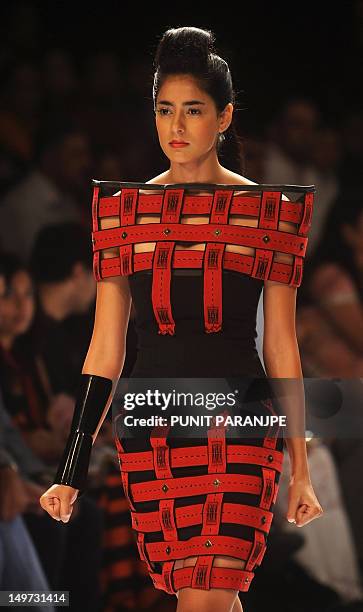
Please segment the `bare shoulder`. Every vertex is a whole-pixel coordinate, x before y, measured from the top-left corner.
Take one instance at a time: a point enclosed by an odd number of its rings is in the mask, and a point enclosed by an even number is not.
[[[168,180],[168,171],[166,171],[162,173],[145,182],[145,184],[161,184],[159,185],[167,184]]]

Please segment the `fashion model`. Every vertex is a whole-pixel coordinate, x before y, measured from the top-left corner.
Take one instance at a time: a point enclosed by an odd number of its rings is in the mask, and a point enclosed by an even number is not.
[[[92,237],[97,296],[94,330],[84,365],[69,439],[53,485],[40,498],[41,506],[55,519],[68,522],[76,498],[84,492],[92,445],[111,404],[125,361],[125,341],[132,300],[138,341],[137,359],[129,379],[137,389],[137,378],[223,377],[302,380],[302,373],[295,331],[296,290],[301,281],[312,211],[314,186],[261,186],[221,165],[218,157],[224,139],[234,134],[233,113],[236,98],[228,65],[214,50],[214,35],[208,30],[183,26],[165,31],[156,51],[153,93],[156,127],[161,148],[171,163],[166,171],[144,183],[94,181]],[[114,430],[124,492],[129,505],[141,558],[145,561],[155,587],[177,596],[177,612],[237,612],[243,609],[237,593],[247,591],[265,553],[282,466],[284,440],[278,427],[271,427],[263,437],[228,437],[225,425],[212,421],[201,438],[173,436],[168,424],[158,423],[147,437],[124,437]],[[304,435],[286,439],[292,467],[286,518],[300,527],[323,513],[310,481]],[[264,304],[264,371],[255,347],[257,307],[262,288]],[[264,414],[277,415],[272,398],[256,394],[252,404]],[[303,421],[304,397],[301,392],[290,412]],[[289,199],[282,192],[301,192],[299,200]],[[223,408],[214,413],[229,412]]]

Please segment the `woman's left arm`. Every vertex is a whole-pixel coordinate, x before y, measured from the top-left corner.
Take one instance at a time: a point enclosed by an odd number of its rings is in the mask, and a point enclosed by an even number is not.
[[[301,364],[295,325],[297,289],[281,283],[272,281],[265,281],[263,294],[264,320],[263,355],[267,377],[274,379],[273,386],[277,389],[277,393],[283,412],[287,416],[288,430],[288,435],[285,439],[291,462],[291,474],[289,490],[289,505],[286,517],[290,522],[296,521],[297,526],[302,526],[322,514],[322,509],[314,493],[310,479],[305,436],[305,397]]]

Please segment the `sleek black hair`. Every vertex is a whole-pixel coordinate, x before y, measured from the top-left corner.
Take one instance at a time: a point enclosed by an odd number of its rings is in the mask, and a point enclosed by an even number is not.
[[[236,104],[236,96],[229,67],[226,61],[217,54],[214,46],[215,36],[211,30],[194,27],[180,27],[178,28],[171,28],[164,32],[155,52],[154,64],[153,99],[155,108],[157,95],[164,81],[169,75],[182,74],[189,74],[195,78],[199,87],[209,95],[214,100],[218,113],[222,112],[228,103]],[[242,157],[242,142],[237,132],[233,118],[231,124],[224,134],[219,135],[217,145],[217,150],[223,157],[228,165],[233,171],[241,172],[244,164]]]
[[[44,282],[49,283],[62,281],[66,279],[71,275],[73,267],[76,263],[80,262],[91,271],[93,262],[92,249],[89,233],[83,226],[76,222],[66,222],[45,226],[37,234],[30,258],[30,267],[33,277],[36,282]]]

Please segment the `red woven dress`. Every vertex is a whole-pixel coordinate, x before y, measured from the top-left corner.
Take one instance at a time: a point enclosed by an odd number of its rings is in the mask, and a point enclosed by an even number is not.
[[[268,380],[255,347],[257,306],[265,279],[297,287],[301,284],[304,260],[312,216],[314,187],[278,185],[221,185],[192,183],[172,185],[94,181],[93,224],[94,273],[96,280],[118,275],[127,275],[136,315],[135,322],[138,339],[137,358],[130,378],[193,377],[239,377],[242,386],[251,377]],[[265,553],[277,495],[283,457],[283,436],[280,428],[271,427],[262,438],[228,437],[225,427],[211,425],[203,439],[172,437],[168,427],[153,428],[151,436],[128,440],[114,430],[123,487],[129,505],[140,556],[145,562],[155,587],[172,594],[185,587],[204,589],[225,588],[247,591]],[[246,561],[245,569],[214,566],[213,561],[218,554]],[[262,395],[258,401],[262,412],[276,415],[272,399]],[[176,560],[197,556],[196,566],[175,569]],[[101,218],[118,217],[119,227],[101,230]],[[276,261],[276,253],[290,254],[290,263]],[[118,249],[118,256],[104,256],[110,247]],[[191,215],[204,218],[204,223],[190,223]],[[238,252],[238,246],[251,247],[252,254]],[[233,219],[250,219],[252,223],[234,224]],[[141,223],[139,215],[148,216],[154,222]],[[289,222],[296,230],[288,232],[282,221]],[[288,193],[290,200],[283,199],[282,192]],[[203,243],[203,250],[192,248]],[[183,222],[183,215],[188,215],[188,223]]]

